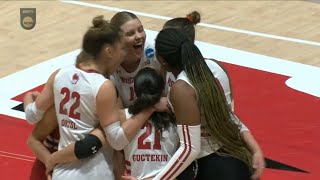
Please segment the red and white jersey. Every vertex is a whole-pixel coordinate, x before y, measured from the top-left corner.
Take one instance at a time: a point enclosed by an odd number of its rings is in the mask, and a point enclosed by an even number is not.
[[[146,67],[150,67],[157,70],[160,70],[160,65],[155,56],[155,52],[154,45],[146,42],[144,48],[144,54],[138,66],[135,71],[129,73],[120,65],[118,69],[116,71],[110,78],[114,83],[122,100],[124,108],[125,107],[127,107],[132,104],[132,103],[136,98],[136,96],[134,90],[134,78],[139,71],[140,70]]]
[[[204,124],[201,124],[201,150],[199,155],[198,158],[200,158],[211,154],[220,148],[219,142],[215,140],[214,137],[210,137],[210,134],[207,132]],[[191,82],[188,78],[184,70],[177,76],[177,80],[182,80],[186,82],[195,89]],[[232,120],[237,121],[241,126],[240,132],[241,131],[248,130],[246,126],[240,121],[237,119],[232,118]],[[210,68],[211,69],[217,67],[213,64],[217,64],[214,61],[206,60],[206,62]],[[216,73],[215,77],[219,78],[219,73]],[[229,81],[225,81],[221,83],[221,86],[224,87],[222,84],[227,82]],[[171,105],[170,100],[170,96],[169,99],[168,97],[170,106]],[[173,111],[175,110],[172,107]],[[230,93],[230,89],[229,87],[229,91]],[[220,78],[222,77],[221,75]]]
[[[137,134],[131,142],[125,147],[124,151],[126,163],[125,165],[127,174],[136,177],[137,179],[141,179],[153,177],[158,174],[163,167],[167,164],[177,149],[179,141],[179,137],[175,127],[170,128],[168,131],[163,132],[161,138],[159,133],[155,132],[155,128],[150,120],[145,125]],[[128,113],[128,109],[126,109],[126,119],[129,119],[132,115]]]
[[[103,83],[108,80],[105,77],[93,70],[84,71],[72,65],[67,67],[61,68],[59,72],[56,75],[53,86],[54,92],[54,100],[59,127],[60,135],[59,147],[57,148],[60,150],[64,148],[70,144],[82,139],[99,125],[99,121],[96,110],[96,97],[99,90]],[[93,178],[94,179],[114,179],[112,168],[112,149],[109,147],[103,147],[93,156],[85,159],[64,164],[59,164],[54,168],[53,179],[68,179],[81,180]]]
[[[231,91],[229,78],[227,74],[219,64],[212,60],[205,60],[206,63],[213,74],[215,78],[217,78],[223,90],[228,104],[232,111],[234,111],[234,104],[233,99],[231,95]],[[167,71],[166,76],[165,93],[168,94],[172,85],[175,81],[175,78],[173,74]]]

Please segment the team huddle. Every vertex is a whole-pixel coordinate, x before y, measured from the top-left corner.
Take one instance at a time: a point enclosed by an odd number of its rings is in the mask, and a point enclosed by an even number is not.
[[[200,14],[195,11],[184,17],[174,18],[166,22],[154,41],[148,43],[143,26],[137,16],[130,12],[123,11],[116,14],[107,22],[102,15],[93,18],[92,25],[83,36],[81,52],[77,57],[74,65],[63,67],[52,73],[41,92],[28,92],[23,99],[27,122],[35,126],[28,139],[28,145],[37,158],[31,172],[30,179],[35,180],[53,179],[57,180],[64,179],[73,180],[102,179],[111,180],[115,179],[130,180],[140,179],[167,180],[175,179],[180,180],[236,180],[259,179],[265,165],[263,152],[248,129],[234,113],[234,103],[230,79],[227,72],[219,62],[212,59],[204,58],[195,44],[195,25],[200,22]]]

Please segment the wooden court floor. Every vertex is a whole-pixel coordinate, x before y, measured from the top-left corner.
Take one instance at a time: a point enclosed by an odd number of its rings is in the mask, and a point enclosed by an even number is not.
[[[202,14],[202,23],[252,32],[263,33],[263,35],[255,35],[208,27],[198,25],[196,39],[202,41],[231,48],[238,49],[320,67],[320,25],[319,21],[320,11],[320,4],[306,1],[168,1],[123,1],[85,1],[91,4],[96,4],[168,17],[184,16],[195,9]],[[0,29],[0,78],[61,54],[80,48],[82,35],[90,24],[93,16],[103,14],[108,19],[116,12],[114,11],[66,3],[59,1],[0,1],[0,21],[2,25]],[[36,8],[36,26],[31,30],[24,30],[20,24],[20,8],[29,8]],[[165,20],[144,16],[139,16],[145,28],[156,31],[160,30]],[[279,35],[282,39],[269,38],[265,35]],[[287,41],[282,38],[293,38],[295,41]],[[317,45],[310,45],[309,41],[318,43]],[[296,42],[301,39],[308,42]]]

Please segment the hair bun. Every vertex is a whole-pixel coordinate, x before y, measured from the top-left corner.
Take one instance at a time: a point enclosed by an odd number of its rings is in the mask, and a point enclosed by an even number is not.
[[[105,20],[104,21],[104,17],[105,16],[102,15],[94,17],[92,21],[94,28],[98,28],[102,26],[104,24],[108,22]]]
[[[201,17],[199,12],[195,11],[192,12],[188,14],[187,14],[186,18],[193,24],[195,25],[199,23],[201,21]]]

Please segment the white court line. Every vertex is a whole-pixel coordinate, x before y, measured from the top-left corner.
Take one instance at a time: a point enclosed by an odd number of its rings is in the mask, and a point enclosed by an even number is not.
[[[26,159],[12,156],[4,155],[0,154],[0,156],[14,159],[22,160],[32,162],[34,162],[34,158],[33,160],[31,159]]]
[[[317,46],[320,46],[320,42],[309,41],[305,40],[287,37],[280,36],[269,34],[256,32],[233,28],[204,23],[200,23],[196,25],[210,28],[239,33],[246,34],[254,36],[258,36],[268,38],[286,41]],[[73,4],[90,7],[118,12],[123,11],[129,11],[139,16],[151,17],[152,18],[166,20],[172,19],[172,17],[161,16],[152,14],[135,11],[107,6],[100,5],[91,3],[75,1],[61,1],[61,2]]]
[[[35,157],[24,155],[20,154],[12,153],[5,151],[0,151],[0,153],[9,155],[18,156],[31,159],[35,159]]]

